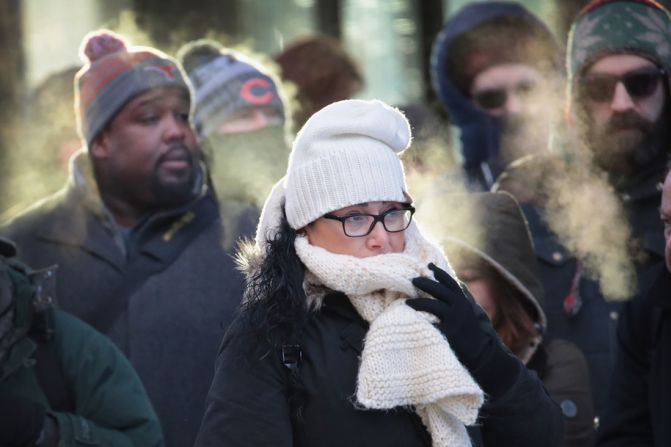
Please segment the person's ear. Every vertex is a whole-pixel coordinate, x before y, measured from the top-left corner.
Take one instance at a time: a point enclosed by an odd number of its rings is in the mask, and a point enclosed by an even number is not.
[[[107,131],[102,131],[95,139],[89,147],[90,155],[98,159],[106,159],[109,155],[109,139]]]

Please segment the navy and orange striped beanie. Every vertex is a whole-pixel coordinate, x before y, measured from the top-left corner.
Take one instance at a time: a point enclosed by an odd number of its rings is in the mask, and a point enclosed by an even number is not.
[[[80,51],[85,64],[75,76],[75,111],[78,131],[88,147],[127,102],[142,93],[159,87],[176,87],[185,89],[191,98],[190,86],[179,64],[173,59],[156,49],[145,47],[129,47],[122,36],[108,30],[99,30],[86,35],[82,42]]]

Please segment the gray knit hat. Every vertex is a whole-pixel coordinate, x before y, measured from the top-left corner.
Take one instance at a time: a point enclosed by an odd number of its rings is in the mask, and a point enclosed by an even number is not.
[[[179,58],[185,69],[195,90],[195,106],[194,123],[200,135],[204,137],[210,136],[220,125],[224,123],[235,113],[246,108],[265,106],[273,108],[284,118],[285,110],[276,82],[264,68],[237,52],[223,48],[216,43],[208,40],[200,40],[188,44],[179,51]]]
[[[145,47],[129,47],[121,36],[109,30],[99,30],[86,35],[82,42],[81,51],[82,58],[86,63],[75,76],[75,108],[78,132],[89,147],[98,135],[128,101],[140,94],[153,89],[163,87],[176,87],[184,89],[190,95],[190,88],[185,76],[176,61],[158,50]]]

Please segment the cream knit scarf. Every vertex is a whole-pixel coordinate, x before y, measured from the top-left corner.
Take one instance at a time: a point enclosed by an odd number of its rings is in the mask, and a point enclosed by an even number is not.
[[[427,264],[431,262],[453,274],[441,250],[423,238],[414,222],[406,231],[406,246],[402,253],[386,254],[365,258],[334,254],[321,248],[310,245],[306,237],[301,236],[296,239],[295,245],[298,256],[307,268],[305,288],[311,300],[320,300],[311,293],[324,287],[347,295],[358,312],[370,325],[365,341],[359,370],[356,397],[359,403],[366,408],[386,410],[401,406],[412,406],[431,434],[434,447],[471,445],[465,426],[475,423],[479,409],[483,402],[483,393],[466,369],[460,364],[443,335],[432,325],[436,318],[414,310],[405,304],[405,298],[416,298],[421,293],[411,284],[411,279],[418,276],[432,276]]]

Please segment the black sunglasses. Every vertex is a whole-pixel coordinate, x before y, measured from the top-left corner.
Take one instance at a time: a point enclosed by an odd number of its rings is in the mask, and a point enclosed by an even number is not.
[[[403,232],[410,224],[416,208],[409,206],[402,208],[392,208],[380,214],[376,215],[360,213],[345,215],[347,216],[338,216],[331,214],[325,214],[323,217],[327,219],[336,220],[341,222],[345,235],[352,237],[361,237],[366,236],[371,233],[377,222],[381,222],[385,230],[390,233]]]
[[[580,78],[578,86],[580,98],[590,99],[595,102],[604,102],[611,101],[613,97],[615,89],[618,83],[622,82],[629,95],[634,99],[644,99],[649,97],[655,93],[660,80],[666,76],[666,72],[660,68],[633,71],[620,76],[601,74],[587,75]]]
[[[512,90],[516,95],[525,96],[532,92],[536,86],[536,82],[530,81],[524,81],[517,84],[513,89],[499,88],[490,88],[477,91],[472,94],[473,101],[483,109],[492,110],[500,108],[504,106],[508,100],[509,90]]]

